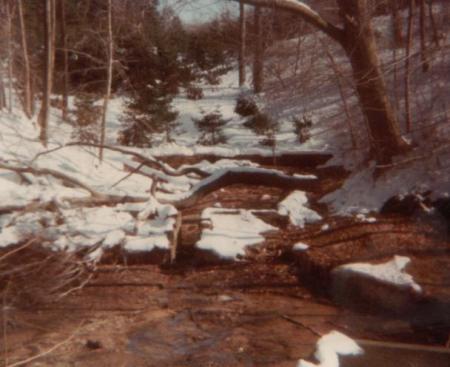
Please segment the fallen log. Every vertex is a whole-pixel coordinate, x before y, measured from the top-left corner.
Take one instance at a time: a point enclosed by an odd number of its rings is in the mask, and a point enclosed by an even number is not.
[[[186,194],[184,198],[177,200],[159,200],[162,202],[170,203],[180,210],[193,206],[198,200],[210,193],[231,185],[238,184],[243,184],[257,186],[265,186],[278,187],[289,190],[317,191],[318,181],[316,178],[306,178],[286,175],[286,174],[268,169],[261,168],[247,167],[243,167],[221,170],[216,172],[209,177],[199,182]]]
[[[276,154],[275,157],[271,154],[241,154],[233,155],[205,154],[196,154],[191,156],[179,155],[152,156],[156,159],[168,162],[173,167],[177,167],[181,162],[185,163],[194,164],[205,160],[214,163],[222,159],[246,160],[263,165],[272,166],[274,165],[274,157],[277,166],[286,166],[306,168],[314,168],[325,163],[331,159],[333,155],[331,153],[315,152],[296,152],[292,153],[286,153]]]

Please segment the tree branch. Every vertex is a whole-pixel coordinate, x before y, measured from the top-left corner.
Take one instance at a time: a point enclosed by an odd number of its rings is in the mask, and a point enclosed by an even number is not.
[[[341,44],[344,42],[344,31],[338,27],[327,21],[320,15],[303,2],[294,0],[242,0],[242,2],[249,5],[258,6],[269,8],[276,8],[288,11],[296,14],[302,18],[302,19],[325,33],[333,39]],[[241,0],[230,0],[233,1],[238,2]]]

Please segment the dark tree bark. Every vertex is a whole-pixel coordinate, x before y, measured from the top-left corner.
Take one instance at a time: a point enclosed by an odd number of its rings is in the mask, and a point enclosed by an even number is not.
[[[399,11],[399,5],[397,0],[389,0],[389,4],[391,15],[392,21],[393,35],[394,47],[399,48],[403,47],[402,21]]]
[[[107,41],[107,80],[105,93],[103,107],[101,124],[100,139],[99,158],[101,162],[103,159],[103,147],[105,140],[106,118],[108,106],[111,94],[112,77],[113,61],[113,45],[112,22],[112,0],[107,0],[108,4],[107,25],[107,32],[108,36]]]
[[[240,36],[239,59],[239,86],[244,86],[246,77],[245,74],[245,64],[246,42],[246,25],[245,8],[245,4],[242,2],[240,2]]]
[[[421,52],[421,56],[422,68],[423,72],[427,72],[428,71],[430,67],[427,48],[426,39],[425,34],[426,36],[426,17],[425,0],[419,0],[420,12],[420,38]]]
[[[2,75],[0,74],[0,110],[4,109],[6,106],[6,96],[3,79]],[[1,73],[1,70],[0,72]]]
[[[47,147],[48,137],[48,128],[50,109],[50,100],[52,91],[53,81],[54,56],[55,26],[55,4],[54,0],[45,0],[45,17],[44,21],[45,27],[45,42],[44,53],[45,57],[44,66],[44,85],[42,103],[38,119],[39,124],[41,128],[40,135],[40,139],[43,145]]]
[[[68,121],[68,98],[70,85],[69,76],[69,54],[67,42],[66,21],[65,0],[59,0],[59,22],[60,26],[61,38],[63,57],[63,65],[64,69],[63,80],[63,94],[62,98],[63,102],[62,107],[62,117],[64,121]]]
[[[10,3],[9,1],[5,1],[6,23],[7,21],[6,28],[7,56],[8,62],[7,60],[8,78],[8,87],[9,91],[8,96],[8,110],[11,114],[13,107],[13,47],[12,40],[13,34],[12,36],[13,31],[12,26],[12,19],[14,11],[14,7]]]
[[[406,52],[405,63],[404,91],[405,107],[405,113],[406,127],[407,133],[411,131],[412,122],[410,100],[410,63],[411,51],[413,44],[413,22],[415,14],[415,0],[410,0],[409,5],[408,25],[407,36]]]
[[[430,21],[431,29],[432,27],[433,40],[436,46],[439,47],[440,45],[440,39],[437,28],[436,23],[434,18],[433,9],[433,0],[428,0],[428,13]]]
[[[32,114],[32,105],[31,82],[31,72],[28,51],[27,38],[27,34],[24,19],[23,9],[23,5],[22,0],[18,0],[18,13],[20,26],[21,38],[21,43],[23,59],[24,69],[23,75],[24,83],[23,87],[24,91],[24,111],[28,118],[31,118]]]
[[[366,118],[371,138],[372,150],[377,161],[382,164],[391,162],[393,156],[405,152],[408,148],[408,144],[402,139],[397,119],[388,97],[386,87],[380,65],[369,9],[368,0],[336,0],[343,23],[343,28],[338,27],[327,21],[303,2],[286,0],[241,0],[250,5],[280,8],[294,13],[329,36],[343,47],[350,61],[355,82],[362,110]]]
[[[253,79],[253,84],[254,92],[258,93],[262,92],[263,88],[263,65],[264,51],[262,26],[261,11],[261,7],[256,6],[254,10],[254,29],[255,37],[254,46]]]
[[[401,135],[396,116],[389,100],[386,87],[381,69],[373,30],[370,17],[370,10],[366,0],[337,0],[344,24],[344,37],[343,46],[350,60],[352,67],[353,76],[363,112],[366,117],[372,141],[373,152],[378,162],[383,163],[389,163],[394,155],[404,152],[407,146]]]

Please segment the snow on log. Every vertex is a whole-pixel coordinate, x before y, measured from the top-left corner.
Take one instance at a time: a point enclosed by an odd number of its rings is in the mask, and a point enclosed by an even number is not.
[[[299,189],[307,191],[313,191],[317,190],[317,186],[318,180],[314,178],[297,176],[292,176],[276,171],[268,169],[251,167],[238,167],[236,168],[230,168],[217,171],[207,178],[197,183],[189,192],[182,194],[180,198],[171,200],[165,200],[162,197],[162,202],[166,201],[171,203],[179,209],[183,209],[193,205],[202,197],[210,193],[225,187],[235,184],[258,185],[264,186],[279,187],[288,190]]]

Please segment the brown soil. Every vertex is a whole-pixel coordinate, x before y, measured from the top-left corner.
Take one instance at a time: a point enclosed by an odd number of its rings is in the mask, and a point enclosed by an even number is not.
[[[442,344],[446,329],[436,331],[439,327],[420,329],[410,320],[388,313],[374,313],[367,309],[352,310],[335,306],[329,298],[330,273],[335,266],[348,262],[367,260],[379,261],[393,254],[407,254],[415,257],[417,265],[411,271],[426,284],[427,294],[434,287],[446,296],[443,285],[448,283],[448,272],[438,275],[433,269],[448,265],[448,243],[436,234],[433,226],[397,217],[381,218],[374,224],[357,223],[344,218],[326,218],[330,230],[321,230],[322,223],[308,226],[302,230],[292,227],[286,219],[275,214],[260,214],[261,218],[279,227],[280,231],[267,234],[265,243],[251,248],[243,259],[234,263],[219,261],[214,254],[198,252],[193,246],[200,235],[201,225],[199,220],[202,209],[218,203],[227,208],[276,209],[278,202],[288,194],[286,190],[257,186],[234,185],[205,196],[194,207],[184,210],[178,264],[172,267],[147,264],[166,262],[167,253],[146,258],[146,265],[131,261],[128,266],[120,265],[122,259],[112,256],[110,262],[120,263],[99,266],[95,277],[87,286],[56,303],[24,310],[7,307],[8,299],[3,300],[0,358],[5,366],[33,357],[27,366],[165,366],[169,367],[200,366],[295,366],[298,359],[310,357],[318,337],[331,330],[337,329],[355,338],[428,344]],[[328,210],[315,202],[321,195],[337,187],[347,174],[339,168],[323,169],[285,165],[286,172],[313,173],[319,176],[320,193],[311,196],[312,206],[326,216]],[[292,245],[299,241],[305,242],[312,247],[306,252],[292,252]],[[174,165],[183,164],[171,158]]]

